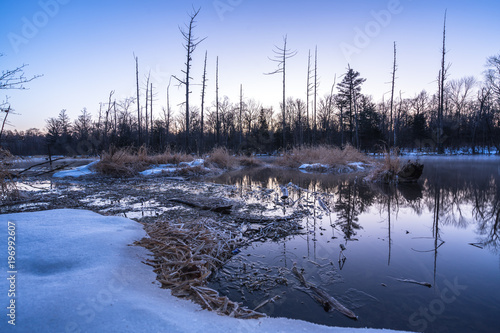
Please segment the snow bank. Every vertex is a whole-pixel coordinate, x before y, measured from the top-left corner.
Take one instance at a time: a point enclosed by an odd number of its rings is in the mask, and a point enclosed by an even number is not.
[[[163,165],[159,165],[143,171],[139,173],[140,175],[147,176],[159,174],[164,173],[172,173],[178,170],[178,168],[170,164],[165,164]]]
[[[73,177],[77,178],[81,176],[97,173],[94,171],[90,170],[90,167],[97,163],[99,161],[95,161],[91,163],[90,164],[74,168],[74,169],[60,171],[53,174],[53,177],[60,178],[69,177]]]
[[[166,164],[154,166],[149,169],[143,171],[138,174],[140,174],[144,176],[156,175],[158,174],[167,173],[169,174],[177,172],[179,169],[187,167],[191,167],[202,166],[204,165],[204,160],[202,159],[196,159],[190,162],[182,162],[177,165],[170,164]]]
[[[160,289],[151,267],[141,263],[150,255],[145,248],[128,245],[145,236],[142,225],[126,218],[103,216],[89,211],[64,209],[60,210],[0,215],[0,264],[2,275],[0,279],[0,296],[3,312],[0,317],[0,332],[203,332],[364,332],[379,332],[383,330],[367,329],[337,328],[318,325],[302,321],[282,318],[265,318],[258,320],[245,320],[223,317],[202,309],[192,302],[172,297],[169,290]],[[8,290],[12,287],[7,279],[7,243],[8,221],[15,223],[16,242],[15,305],[15,327],[9,324],[6,307],[9,303]]]
[[[365,164],[362,162],[352,162],[347,164],[349,165],[347,166],[355,167],[356,170],[365,170]]]
[[[323,172],[329,169],[330,167],[327,165],[322,164],[318,163],[314,163],[316,164],[302,164],[299,168],[299,170],[304,171],[316,171]]]

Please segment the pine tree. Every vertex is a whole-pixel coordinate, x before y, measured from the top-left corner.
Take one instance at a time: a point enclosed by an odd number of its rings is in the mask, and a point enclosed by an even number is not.
[[[359,118],[358,114],[357,101],[360,95],[361,89],[361,85],[367,80],[360,77],[360,73],[348,67],[348,71],[344,75],[342,82],[338,84],[339,96],[344,101],[347,106],[344,113],[344,117],[346,118],[349,128],[350,143],[355,145],[359,150]]]

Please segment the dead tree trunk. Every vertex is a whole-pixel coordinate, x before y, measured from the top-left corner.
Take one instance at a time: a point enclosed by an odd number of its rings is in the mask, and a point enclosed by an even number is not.
[[[314,116],[314,120],[313,127],[314,125],[313,136],[313,142],[316,142],[317,128],[317,90],[318,86],[317,77],[317,47],[316,45],[315,51],[315,55],[314,74],[314,104],[313,108]]]
[[[189,131],[190,123],[189,97],[190,91],[190,73],[191,67],[192,55],[196,48],[205,38],[201,39],[194,37],[193,32],[194,27],[195,29],[195,19],[198,14],[200,10],[199,8],[190,15],[190,21],[188,25],[186,25],[186,30],[180,29],[182,35],[185,41],[184,47],[186,51],[186,55],[185,70],[181,71],[185,74],[183,81],[175,76],[173,77],[178,80],[179,84],[185,86],[185,120],[186,124],[185,133],[185,148],[186,152],[189,151],[189,141],[190,135]]]
[[[200,151],[204,153],[204,102],[205,96],[206,82],[207,80],[206,75],[207,55],[207,51],[205,52],[204,67],[202,81],[201,105],[201,122],[200,127],[201,125],[200,132]]]
[[[146,145],[149,145],[149,120],[148,116],[149,96],[149,90],[150,72],[147,77],[146,84],[145,104],[145,135],[146,141],[145,139]]]
[[[136,95],[137,104],[137,108],[138,134],[138,146],[140,146],[142,141],[141,134],[141,118],[140,101],[139,82],[139,76],[138,63],[138,59],[139,58],[134,55],[136,64],[136,89],[137,97]]]
[[[283,141],[282,146],[285,151],[287,147],[286,142],[286,60],[296,55],[298,51],[292,51],[287,48],[287,36],[285,35],[283,39],[284,44],[283,48],[275,46],[275,50],[272,51],[276,54],[274,58],[270,58],[270,60],[278,63],[278,69],[270,73],[265,73],[268,75],[280,73],[283,75],[283,81],[282,112],[282,121]]]
[[[394,97],[395,79],[395,75],[397,67],[396,66],[396,42],[394,42],[394,59],[393,63],[392,80],[391,96],[390,109],[390,124],[389,143],[389,147],[391,147],[391,136],[394,136],[394,146],[396,146],[396,134],[394,130],[393,117],[393,111]]]
[[[444,149],[442,140],[443,132],[443,123],[444,101],[444,84],[446,76],[445,59],[446,50],[445,46],[446,46],[445,42],[446,38],[446,10],[445,12],[444,18],[443,33],[443,41],[442,56],[440,78],[440,92],[439,96],[438,119],[438,127],[437,136],[438,150],[438,154],[444,154]]]
[[[218,94],[219,90],[218,81],[218,57],[217,55],[216,62],[216,145],[217,147],[220,143],[220,132],[219,113],[219,99]]]

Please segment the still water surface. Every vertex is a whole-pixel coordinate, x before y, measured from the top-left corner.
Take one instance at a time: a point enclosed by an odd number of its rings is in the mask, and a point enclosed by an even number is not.
[[[326,325],[383,328],[431,332],[500,332],[500,158],[442,157],[420,158],[425,166],[423,175],[417,184],[393,186],[374,185],[363,182],[361,176],[340,176],[305,174],[300,172],[261,168],[226,174],[214,181],[219,183],[235,185],[242,193],[264,187],[279,191],[279,186],[288,185],[292,202],[300,199],[299,204],[314,210],[313,214],[301,221],[304,233],[273,242],[256,243],[244,249],[227,264],[221,274],[212,280],[212,287],[251,308],[272,297],[279,296],[274,303],[269,303],[258,310],[273,316],[285,316]],[[307,292],[290,272],[294,264],[301,268],[307,281],[320,287],[356,313],[360,317],[356,322],[337,312],[326,312]],[[397,280],[399,279],[430,283],[432,287]]]

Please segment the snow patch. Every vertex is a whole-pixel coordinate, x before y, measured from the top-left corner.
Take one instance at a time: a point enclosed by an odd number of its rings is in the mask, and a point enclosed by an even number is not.
[[[96,172],[90,169],[93,165],[94,165],[99,161],[95,161],[91,163],[90,164],[74,168],[74,169],[60,171],[53,174],[53,177],[60,178],[69,177],[73,177],[77,178],[83,176],[92,174],[96,174]]]
[[[165,164],[161,165],[153,166],[149,169],[143,171],[138,174],[140,174],[144,176],[148,176],[162,174],[169,174],[177,172],[178,170],[186,167],[190,167],[203,166],[205,161],[202,159],[196,159],[190,162],[181,162],[177,165],[171,164]]]
[[[358,170],[365,170],[365,164],[362,162],[351,162],[346,165],[354,167]]]

